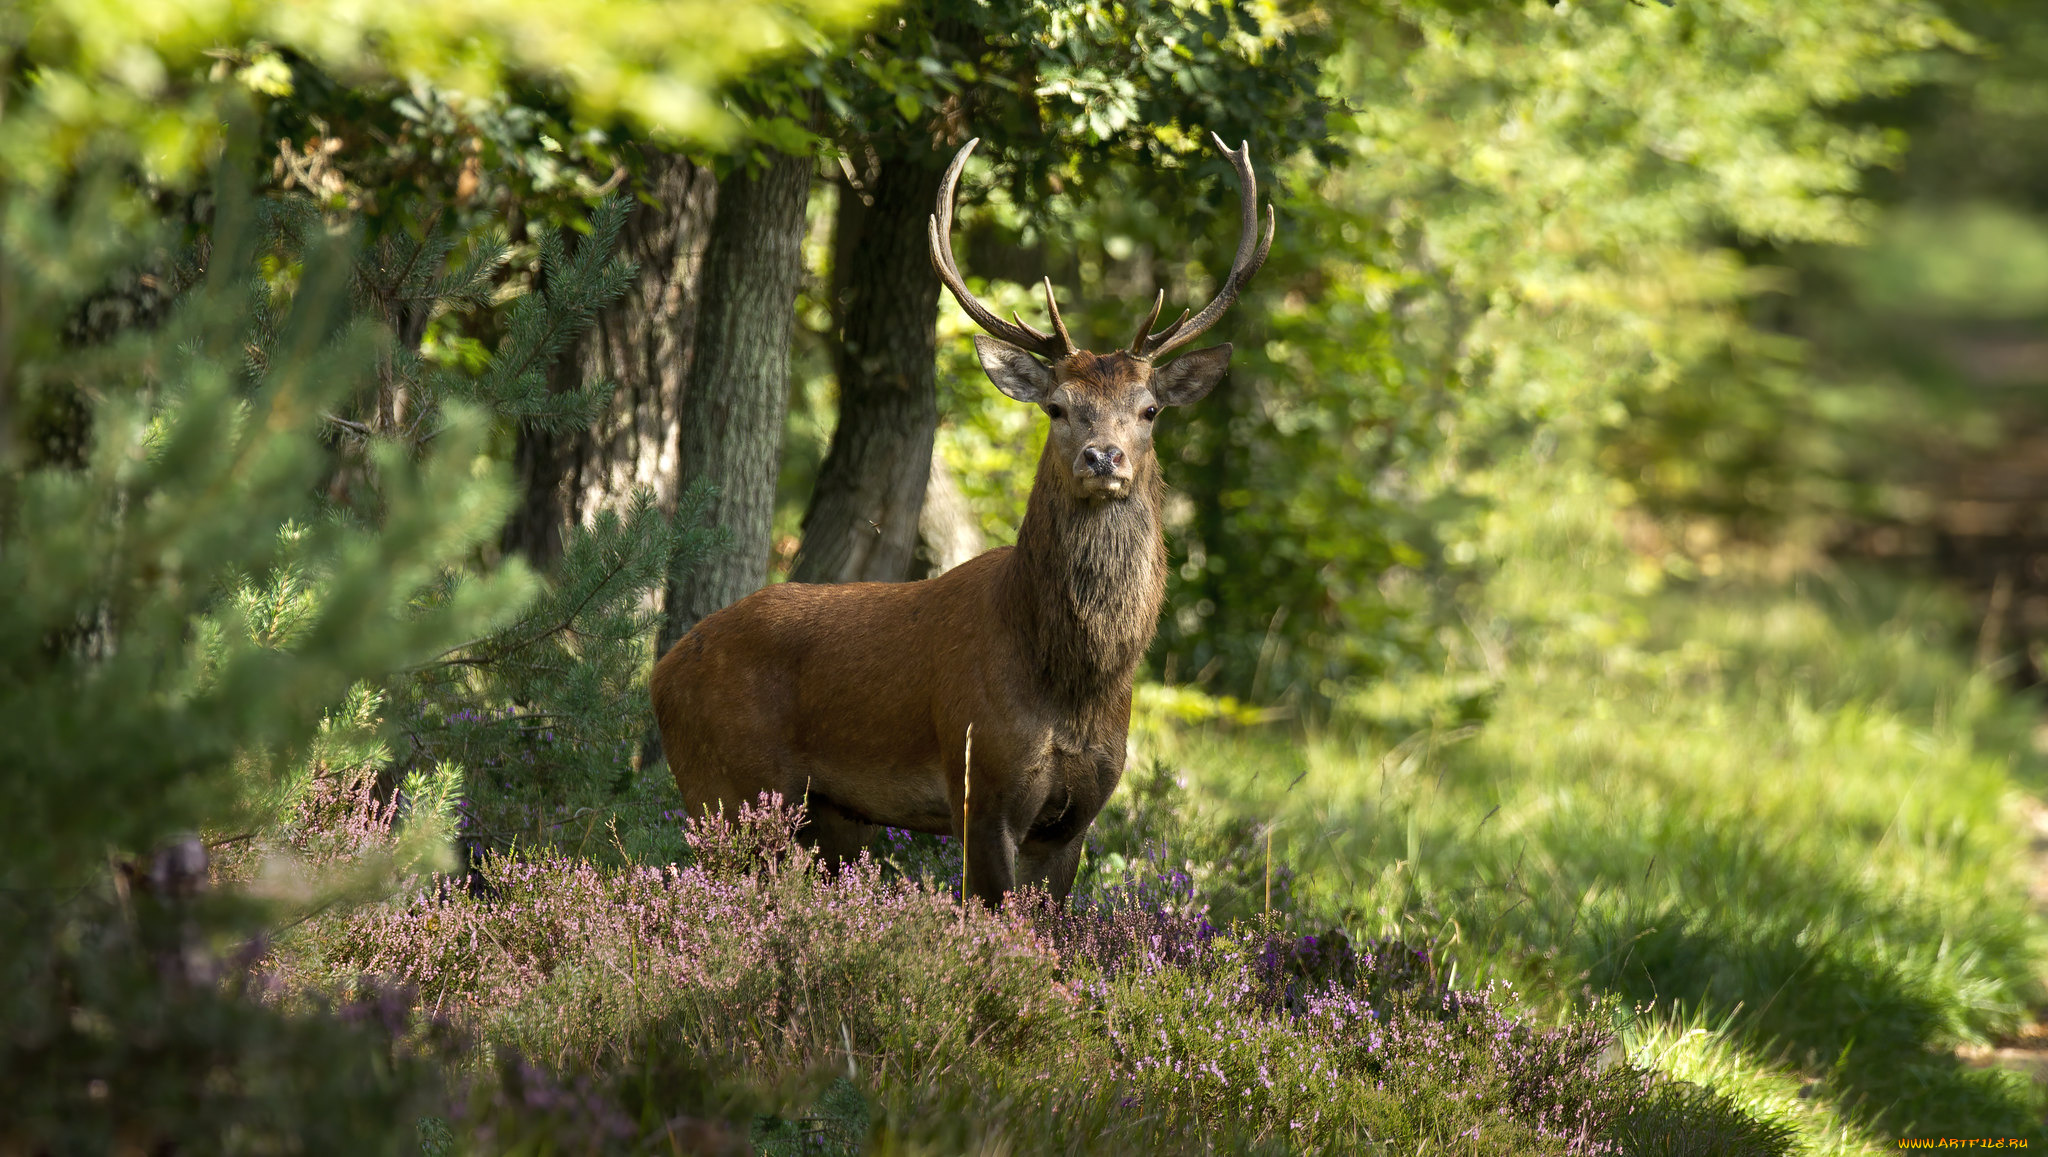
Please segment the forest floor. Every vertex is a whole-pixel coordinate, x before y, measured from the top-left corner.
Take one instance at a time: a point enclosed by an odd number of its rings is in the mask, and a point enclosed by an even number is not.
[[[2038,1013],[2048,969],[2048,922],[2037,898],[2048,889],[2048,762],[2036,747],[2039,705],[2008,692],[1972,658],[1976,626],[1964,603],[1928,585],[1841,570],[1630,587],[1628,554],[1598,518],[1547,509],[1513,521],[1546,540],[1507,552],[1472,629],[1498,661],[1378,686],[1341,702],[1318,726],[1151,723],[1139,749],[1186,788],[1167,804],[1176,866],[1249,907],[1246,834],[1273,827],[1290,904],[1340,920],[1356,933],[1438,942],[1469,983],[1509,982],[1537,1016],[1612,1015],[1632,1060],[1729,1092],[1753,1114],[1792,1126],[1810,1153],[1891,1152],[1901,1137],[2017,1137],[2042,1142],[2048,1046]]]

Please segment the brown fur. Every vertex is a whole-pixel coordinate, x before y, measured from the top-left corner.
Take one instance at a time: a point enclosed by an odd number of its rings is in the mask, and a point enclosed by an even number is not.
[[[1158,374],[1142,359],[1082,352],[1007,392],[1058,409],[1015,546],[995,549],[923,583],[769,586],[706,618],[657,663],[653,678],[653,703],[670,767],[689,813],[736,807],[767,790],[806,801],[811,816],[807,834],[831,860],[854,857],[881,824],[959,837],[967,727],[974,725],[969,879],[974,893],[993,905],[1020,881],[1042,883],[1062,898],[1070,890],[1085,831],[1115,789],[1124,768],[1133,676],[1155,633],[1165,589],[1166,557],[1160,514],[1163,486],[1144,410],[1207,392],[1174,383],[1210,371],[1177,363]],[[1082,452],[1120,449],[1119,489],[1105,494],[1101,469],[1084,470]],[[1184,359],[1208,367],[1219,376],[1229,347]]]

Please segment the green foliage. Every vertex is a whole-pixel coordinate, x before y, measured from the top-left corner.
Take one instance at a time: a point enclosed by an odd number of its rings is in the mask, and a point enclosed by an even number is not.
[[[0,1077],[9,1089],[7,1114],[0,1121],[0,1144],[18,1152],[109,1152],[144,1142],[227,1155],[312,1151],[397,1155],[411,1152],[415,1121],[438,1103],[445,1071],[374,1020],[374,993],[344,1004],[341,1016],[294,1016],[263,1007],[247,989],[164,994],[161,973],[120,936],[105,935],[121,923],[114,913],[92,913],[94,927],[67,923],[59,935],[84,939],[66,948],[99,954],[88,964],[74,957],[60,964],[72,1018],[27,1021],[12,1017],[0,1053]],[[46,987],[22,994],[47,999]]]
[[[224,183],[208,278],[159,331],[46,361],[32,354],[9,368],[26,401],[59,392],[84,399],[89,438],[82,462],[37,462],[11,429],[1,563],[12,598],[1,637],[10,676],[0,692],[0,748],[9,767],[40,769],[3,822],[9,886],[76,887],[102,866],[107,845],[139,851],[178,831],[235,823],[244,799],[234,769],[268,783],[313,736],[325,705],[339,703],[354,681],[417,661],[489,624],[528,596],[531,581],[517,566],[450,585],[427,614],[408,611],[419,593],[481,541],[506,502],[500,476],[482,457],[482,417],[467,407],[450,407],[434,453],[416,458],[378,453],[386,523],[379,534],[314,516],[312,492],[321,467],[320,416],[373,376],[380,340],[346,316],[344,250],[330,245],[307,255],[307,275],[253,376],[243,362],[255,233],[247,201]],[[14,220],[51,233],[80,228],[35,198],[13,198]],[[9,263],[10,295],[29,302],[51,291],[28,262]],[[270,598],[233,597],[240,575]],[[302,598],[310,575],[320,595]]]
[[[228,154],[192,289],[172,300],[159,329],[121,328],[102,344],[71,349],[47,339],[99,276],[121,284],[135,249],[93,252],[109,199],[48,200],[18,189],[8,202],[7,328],[27,331],[7,368],[24,404],[0,431],[0,570],[23,594],[0,618],[8,675],[0,684],[5,766],[32,770],[1,826],[0,886],[6,887],[8,1069],[22,1074],[23,1136],[41,1144],[118,1128],[123,1136],[228,1151],[334,1134],[371,1151],[411,1141],[382,1135],[437,1093],[406,1047],[309,1018],[258,1012],[210,986],[216,955],[279,913],[299,916],[383,894],[394,875],[447,865],[468,759],[495,770],[533,734],[423,738],[414,723],[459,695],[559,729],[563,741],[522,796],[619,795],[622,745],[638,735],[647,597],[678,539],[647,500],[572,537],[564,566],[542,593],[518,560],[477,566],[510,505],[502,469],[484,454],[492,422],[586,422],[598,395],[548,393],[543,370],[620,291],[629,271],[611,257],[624,207],[599,206],[592,241],[570,256],[552,239],[539,252],[540,289],[511,305],[501,341],[470,368],[429,364],[414,346],[435,314],[492,308],[503,245],[478,244],[459,262],[449,233],[390,231],[366,251],[299,199],[252,202],[235,182],[244,154]],[[215,840],[222,880],[249,886],[249,897],[203,899],[184,861],[206,854],[192,832]],[[281,1066],[263,1058],[302,1046],[322,1061]],[[385,716],[408,741],[394,760]]]
[[[861,0],[810,0],[736,5],[704,2],[472,3],[162,4],[34,0],[0,15],[0,58],[11,93],[6,127],[0,131],[0,161],[15,180],[45,188],[95,158],[138,161],[149,173],[176,181],[194,174],[218,139],[220,83],[272,96],[290,93],[293,76],[287,56],[300,56],[360,84],[397,77],[475,96],[497,93],[522,75],[564,82],[579,115],[601,124],[620,117],[652,132],[699,140],[718,137],[734,127],[715,96],[722,82],[797,45],[816,46],[829,34],[855,25],[872,7]],[[211,60],[211,53],[259,45],[239,64]]]
[[[629,207],[623,198],[609,197],[589,217],[589,233],[570,257],[558,231],[545,231],[540,238],[535,290],[515,301],[504,319],[504,336],[483,374],[466,386],[488,401],[494,412],[521,425],[554,432],[590,426],[613,390],[610,382],[586,380],[578,390],[551,390],[549,370],[593,324],[597,316],[625,293],[634,269],[616,256]]]
[[[415,800],[409,779],[451,766],[466,774],[459,825],[471,850],[566,841],[580,849],[628,851],[611,827],[618,808],[642,820],[628,825],[636,840],[659,830],[663,783],[635,773],[630,756],[644,730],[646,647],[667,558],[690,566],[723,544],[697,528],[708,495],[692,492],[671,522],[647,495],[565,533],[565,550],[539,597],[517,619],[453,644],[386,680],[387,715],[404,743],[376,773],[383,787]],[[539,230],[531,287],[504,300],[497,282],[507,247],[488,227],[478,227],[459,262],[457,238],[430,214],[417,237],[398,222],[354,264],[355,308],[385,322],[400,339],[381,361],[376,389],[361,391],[329,419],[341,432],[335,492],[345,486],[351,517],[371,516],[380,503],[379,454],[416,452],[441,436],[443,411],[451,405],[479,406],[502,427],[565,431],[591,423],[611,388],[602,380],[558,390],[550,370],[625,290],[634,270],[615,256],[629,206],[612,196],[590,211],[588,234],[571,254],[556,230]],[[463,359],[430,359],[411,343],[424,341],[431,321],[451,319],[495,333],[496,341]],[[286,271],[327,224],[301,197],[278,202],[290,225],[275,258]],[[482,568],[467,560],[444,571],[418,601],[423,609],[453,601]],[[672,840],[630,849],[646,855],[678,851]],[[348,772],[331,784],[336,799],[353,798]],[[292,591],[294,614],[319,596]],[[257,341],[251,357],[268,360],[269,341]]]
[[[650,862],[673,860],[682,850],[672,826],[661,821],[675,804],[664,770],[638,773],[632,761],[646,727],[648,639],[656,623],[651,597],[665,579],[667,558],[684,571],[723,547],[723,538],[703,528],[709,489],[700,487],[684,494],[672,521],[643,493],[625,514],[607,511],[569,534],[552,583],[519,620],[415,669],[396,693],[395,712],[406,740],[405,767],[452,760],[468,770],[462,821],[464,843],[477,850],[559,845],[583,854],[619,854]]]
[[[1055,221],[1062,210],[1047,177],[1103,172],[1111,158],[1178,169],[1208,153],[1207,130],[1254,141],[1256,154],[1269,159],[1307,147],[1325,153],[1324,103],[1317,93],[1318,21],[1270,5],[1153,0],[1113,5],[1090,0],[1005,6],[946,1],[905,9],[900,18],[858,39],[854,51],[823,69],[806,69],[806,79],[817,84],[840,132],[888,141],[923,138],[933,122],[959,124],[988,141],[1015,178],[1011,187],[1034,217],[1049,207]],[[1185,190],[1158,189],[1171,200],[1185,196]]]
[[[1751,315],[1749,304],[1775,284],[1730,247],[1850,242],[1861,236],[1861,172],[1897,157],[1898,140],[1832,114],[1844,102],[1896,92],[1927,74],[1930,51],[1959,36],[1931,4],[1885,4],[1811,20],[1800,3],[1754,8],[1517,5],[1461,13],[1430,5],[1388,6],[1351,30],[1341,68],[1357,109],[1351,141],[1364,166],[1344,183],[1384,225],[1377,260],[1395,271],[1375,300],[1395,320],[1398,374],[1381,375],[1391,389],[1412,376],[1451,392],[1455,405],[1422,405],[1421,440],[1468,459],[1530,439],[1600,437],[1613,466],[1644,478],[1700,470],[1755,492],[1791,481],[1777,470],[1798,457],[1713,461],[1719,443],[1695,430],[1635,421],[1641,413],[1704,407],[1729,416],[1800,408],[1807,388],[1794,348]],[[1424,484],[1402,506],[1442,490],[1411,464],[1399,474]],[[1424,445],[1410,440],[1393,461],[1413,464]],[[1305,362],[1328,364],[1312,347]]]
[[[366,439],[382,436],[413,444],[435,437],[440,409],[449,399],[480,406],[500,421],[553,431],[588,426],[604,403],[610,384],[595,380],[570,391],[551,388],[549,369],[624,291],[634,270],[615,256],[629,207],[621,197],[602,200],[589,218],[590,234],[571,257],[558,230],[540,230],[532,289],[516,296],[502,314],[499,340],[472,365],[427,360],[418,348],[434,318],[490,311],[497,303],[497,278],[509,255],[502,233],[479,229],[459,264],[450,266],[461,237],[428,219],[417,236],[401,228],[388,230],[354,264],[351,289],[355,308],[387,326],[398,339],[380,363],[378,390],[349,400],[363,421],[336,423]],[[286,196],[275,203],[284,224],[278,258],[289,269],[329,226],[305,198]],[[268,359],[275,332],[263,323],[250,356],[259,363]]]
[[[30,1150],[119,1134],[137,1144],[261,1152],[282,1137],[324,1136],[374,1151],[416,1096],[412,1063],[360,1033],[251,1011],[209,985],[206,961],[254,928],[245,900],[203,901],[205,851],[190,833],[237,834],[273,820],[310,759],[375,756],[360,730],[375,706],[360,686],[504,621],[531,595],[532,579],[517,565],[447,583],[442,578],[487,537],[507,503],[501,472],[482,455],[487,423],[472,406],[447,406],[433,446],[413,455],[374,449],[382,516],[375,526],[323,517],[317,507],[325,414],[373,380],[388,340],[349,316],[347,242],[323,242],[305,251],[298,291],[256,331],[261,217],[240,185],[231,156],[213,193],[215,221],[204,276],[154,331],[126,331],[107,344],[67,349],[31,329],[78,309],[81,292],[136,250],[109,243],[103,199],[49,199],[14,186],[3,202],[11,258],[0,270],[1,329],[29,338],[6,349],[10,408],[0,412],[0,579],[13,594],[0,613],[0,765],[10,769],[10,804],[0,822],[0,921],[10,1121]],[[414,776],[411,862],[447,842],[452,775]],[[277,1066],[273,1057],[326,1055],[323,1066]],[[23,414],[63,418],[63,430],[25,425]]]
[[[1696,515],[1704,512],[1737,529],[1773,528],[1790,516],[1819,522],[1823,541],[1854,543],[1872,523],[1904,532],[1909,554],[1957,493],[1959,460],[2010,457],[2042,420],[2041,391],[2048,369],[2029,353],[2048,311],[2035,271],[2048,222],[2048,174],[2029,145],[2048,125],[2048,17],[2038,6],[1990,2],[1949,5],[1948,13],[1969,37],[1961,50],[1931,58],[1927,82],[1896,98],[1854,105],[1843,113],[1902,142],[1896,169],[1873,175],[1865,210],[1870,244],[1856,249],[1783,250],[1769,256],[1792,291],[1770,306],[1771,324],[1807,343],[1810,372],[1793,398],[1752,394],[1731,406],[1664,398],[1634,441],[1660,448],[1690,440],[1711,448],[1710,460],[1688,471],[1660,469],[1640,486],[1646,502]],[[1967,570],[1986,554],[1968,541],[1943,567]],[[1770,485],[1748,486],[1741,475],[1758,472]]]

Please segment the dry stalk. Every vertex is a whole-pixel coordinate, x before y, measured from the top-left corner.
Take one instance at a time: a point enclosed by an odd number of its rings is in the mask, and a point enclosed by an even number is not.
[[[961,890],[962,920],[966,918],[966,905],[971,894],[969,887],[969,831],[971,792],[971,758],[973,725],[970,721],[966,729],[965,746],[963,761],[963,797],[961,835],[962,845],[962,879]]]

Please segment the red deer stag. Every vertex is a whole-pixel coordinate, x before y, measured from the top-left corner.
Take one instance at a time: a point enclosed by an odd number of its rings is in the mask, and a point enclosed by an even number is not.
[[[993,337],[975,336],[979,360],[997,390],[1045,411],[1051,427],[1015,546],[994,549],[940,576],[920,582],[771,585],[704,619],[657,663],[651,685],[664,750],[689,814],[738,805],[770,790],[808,803],[807,837],[831,863],[855,857],[882,824],[961,837],[964,796],[971,790],[966,869],[972,893],[993,906],[1020,881],[1043,884],[1062,900],[1071,889],[1085,832],[1120,780],[1125,761],[1134,672],[1155,634],[1168,570],[1161,523],[1162,481],[1152,439],[1160,408],[1196,402],[1211,390],[1228,368],[1229,344],[1154,363],[1212,327],[1263,263],[1274,235],[1270,204],[1261,240],[1255,180],[1245,145],[1231,152],[1217,139],[1242,185],[1242,234],[1231,270],[1213,302],[1155,332],[1163,291],[1127,349],[1101,356],[1075,347],[1059,314],[1049,277],[1044,285],[1053,333],[1000,319],[970,292],[953,257],[950,240],[955,185],[976,140],[959,150],[944,179],[929,230],[930,256],[940,277],[968,315]],[[972,725],[971,784],[964,783]]]

